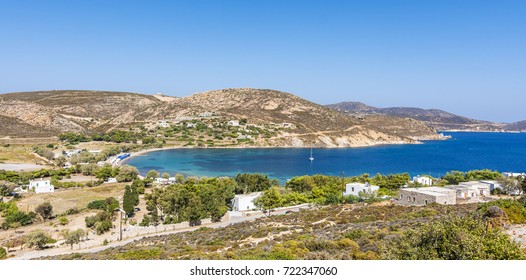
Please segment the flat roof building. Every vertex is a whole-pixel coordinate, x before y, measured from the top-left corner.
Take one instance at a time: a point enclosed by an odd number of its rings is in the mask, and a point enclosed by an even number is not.
[[[426,187],[422,188],[412,188],[400,189],[399,194],[398,204],[402,205],[411,206],[423,206],[428,204],[435,203],[446,205],[452,205],[456,204],[456,194],[455,190],[439,187]]]

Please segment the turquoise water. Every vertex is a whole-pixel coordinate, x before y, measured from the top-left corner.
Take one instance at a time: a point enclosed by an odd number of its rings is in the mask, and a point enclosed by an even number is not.
[[[339,175],[343,172],[348,176],[366,173],[373,174],[379,173],[386,174],[408,172],[412,175],[425,174],[440,176],[451,170],[459,170],[463,171],[488,168],[492,170],[522,172],[526,171],[526,133],[457,133],[443,133],[454,137],[446,141],[427,141],[421,145],[390,145],[361,148],[313,149],[315,161],[309,162],[310,149],[279,148],[249,149],[177,149],[152,152],[130,159],[126,163],[137,167],[143,176],[147,171],[154,169],[160,172],[178,173],[195,176],[234,176],[238,173],[263,173],[282,181],[295,176],[316,174]]]

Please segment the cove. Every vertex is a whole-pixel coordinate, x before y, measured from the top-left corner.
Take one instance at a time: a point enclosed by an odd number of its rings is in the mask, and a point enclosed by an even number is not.
[[[171,175],[178,173],[188,176],[234,176],[240,173],[263,173],[282,182],[295,176],[321,174],[328,175],[341,175],[343,171],[346,177],[366,173],[373,175],[377,173],[387,174],[408,172],[412,175],[426,174],[438,177],[452,170],[466,171],[476,169],[493,169],[491,170],[522,172],[526,171],[526,133],[496,133],[444,132],[445,135],[451,135],[452,139],[444,141],[427,141],[419,145],[389,145],[360,148],[347,148],[313,149],[314,161],[309,161],[310,149],[296,148],[265,148],[229,149],[209,148],[175,149],[154,151],[131,158],[125,162],[138,168],[142,175],[153,169],[162,173],[167,171]]]

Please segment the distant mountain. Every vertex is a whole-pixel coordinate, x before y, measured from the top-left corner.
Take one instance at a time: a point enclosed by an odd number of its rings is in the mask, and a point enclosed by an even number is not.
[[[508,126],[506,124],[483,121],[473,119],[453,114],[442,110],[434,109],[426,109],[406,107],[377,108],[358,102],[343,102],[326,106],[349,115],[359,116],[368,115],[378,115],[393,116],[405,118],[410,118],[422,121],[431,127],[437,130],[454,130],[477,131],[496,131],[507,130]]]
[[[526,131],[526,121],[519,121],[521,122],[517,122],[510,124],[506,125],[505,128],[506,130],[513,131]]]
[[[195,118],[201,113],[212,112],[224,119],[247,119],[249,123],[264,125],[290,123],[290,128],[282,131],[275,137],[255,139],[256,146],[284,146],[303,147],[312,145],[322,147],[348,147],[395,143],[412,143],[424,139],[440,139],[439,135],[432,129],[420,122],[397,117],[381,116],[362,118],[347,115],[287,93],[263,89],[226,89],[205,92],[182,98],[121,92],[71,90],[31,92],[0,94],[0,121],[8,125],[0,125],[0,138],[4,137],[21,138],[55,136],[66,131],[89,133],[105,132],[117,129],[137,129],[145,125],[155,124],[162,120],[179,120],[187,118]]]

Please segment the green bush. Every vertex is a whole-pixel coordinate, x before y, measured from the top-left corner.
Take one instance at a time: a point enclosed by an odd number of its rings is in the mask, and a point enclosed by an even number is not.
[[[0,247],[0,259],[2,259],[6,258],[7,254],[6,250],[2,247]]]
[[[524,204],[516,200],[507,199],[505,200],[498,200],[483,204],[479,207],[478,211],[482,213],[486,212],[489,207],[494,206],[500,207],[507,215],[510,222],[514,224],[522,224],[526,223],[526,210]]]
[[[436,221],[426,224],[419,228],[406,231],[399,238],[390,238],[385,240],[383,246],[385,259],[409,260],[512,260],[525,259],[525,254],[518,243],[511,241],[509,236],[502,232],[497,228],[490,228],[486,226],[483,220],[469,217],[459,217],[451,215]]]
[[[91,201],[87,206],[88,209],[105,210],[107,206],[105,200],[93,200],[95,201]]]

